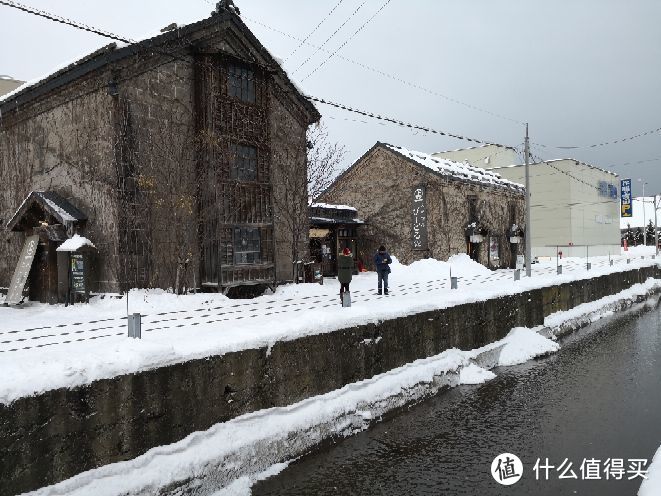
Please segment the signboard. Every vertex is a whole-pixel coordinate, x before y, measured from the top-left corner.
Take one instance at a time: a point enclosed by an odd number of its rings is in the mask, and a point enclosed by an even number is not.
[[[85,271],[83,254],[79,253],[71,253],[71,288],[72,292],[77,293],[85,293]]]
[[[39,238],[37,234],[26,238],[25,242],[18,261],[16,268],[14,272],[5,302],[8,304],[19,304],[23,299],[22,295],[34,258],[38,246]]]
[[[621,218],[627,218],[632,217],[632,208],[631,185],[631,179],[622,179],[621,182]]]
[[[428,250],[427,218],[426,209],[426,191],[423,185],[417,187],[413,190],[412,203],[412,246],[414,250]]]

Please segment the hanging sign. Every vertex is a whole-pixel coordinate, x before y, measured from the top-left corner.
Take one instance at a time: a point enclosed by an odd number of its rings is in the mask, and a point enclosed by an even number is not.
[[[426,193],[425,187],[421,185],[417,187],[413,190],[412,203],[412,246],[414,250],[427,250],[428,246],[427,217],[425,201]]]
[[[23,290],[27,281],[28,277],[34,258],[38,246],[39,238],[38,234],[26,238],[25,242],[18,261],[16,268],[14,272],[5,302],[8,304],[19,304],[23,299]]]
[[[622,179],[621,182],[621,218],[628,218],[632,217],[632,208],[631,185],[631,179]]]

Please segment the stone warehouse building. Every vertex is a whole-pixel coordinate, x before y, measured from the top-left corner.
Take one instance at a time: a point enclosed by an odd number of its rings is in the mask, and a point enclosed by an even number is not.
[[[57,210],[38,200],[20,209],[24,200],[55,195],[66,208],[75,208],[85,222],[70,222],[65,235],[83,234],[99,249],[91,280],[92,290],[115,291],[126,287],[173,287],[184,283],[218,291],[246,284],[272,284],[292,277],[292,238],[307,251],[308,237],[293,237],[287,227],[298,222],[307,225],[307,191],[288,192],[283,178],[307,174],[307,126],[318,121],[321,115],[293,84],[278,63],[259,42],[228,3],[222,1],[209,18],[184,26],[169,25],[158,36],[131,44],[113,43],[36,82],[26,85],[0,99],[0,220],[15,232],[6,231],[0,246],[0,286],[7,287],[26,234],[40,234],[37,262],[56,259],[46,254],[62,242],[62,228],[55,240],[45,228],[63,222]],[[55,268],[32,268],[53,274],[42,298],[53,302],[57,280]]]
[[[336,180],[320,197],[320,201],[353,205],[365,223],[364,234],[358,256],[368,265],[372,265],[372,256],[379,244],[385,244],[393,255],[406,264],[427,257],[447,260],[452,254],[465,253],[488,267],[515,267],[517,255],[524,254],[523,232],[524,220],[524,187],[483,169],[378,142]]]

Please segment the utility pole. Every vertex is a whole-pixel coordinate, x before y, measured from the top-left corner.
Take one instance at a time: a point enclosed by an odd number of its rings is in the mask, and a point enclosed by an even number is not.
[[[646,217],[646,213],[645,188],[646,182],[642,181],[640,179],[638,180],[642,182],[642,201],[644,226],[643,228],[644,242],[644,246],[647,246],[647,232]]]
[[[525,147],[524,151],[525,161],[525,188],[526,200],[525,205],[526,209],[525,218],[526,227],[525,232],[525,262],[526,276],[531,278],[531,243],[532,239],[531,220],[531,198],[530,189],[529,166],[530,153],[529,148],[528,123],[526,123]]]
[[[661,201],[661,195],[659,195],[659,200],[657,203],[657,196],[655,193],[653,204],[654,208],[655,224],[655,253],[658,258],[659,252],[659,241],[658,222],[658,218],[657,211],[660,205]]]

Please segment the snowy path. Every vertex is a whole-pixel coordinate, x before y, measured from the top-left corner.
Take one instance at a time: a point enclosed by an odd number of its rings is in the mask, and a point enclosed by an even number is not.
[[[406,266],[395,264],[391,276],[391,296],[376,296],[376,273],[364,273],[354,277],[352,284],[352,308],[340,308],[337,280],[327,280],[324,286],[307,284],[282,287],[274,294],[246,301],[230,300],[219,294],[177,296],[160,292],[131,291],[129,311],[142,313],[142,340],[127,339],[126,299],[106,299],[68,308],[30,303],[23,308],[0,308],[0,372],[6,379],[0,387],[0,402],[7,403],[19,397],[54,388],[88,383],[94,380],[227,352],[271,345],[276,342],[338,329],[515,293],[535,288],[654,264],[650,257],[641,260],[639,255],[627,265],[625,256],[613,257],[614,265],[609,267],[608,257],[591,258],[592,270],[586,271],[584,259],[563,259],[563,275],[556,275],[555,261],[533,264],[533,277],[514,282],[512,269],[491,271],[460,254],[448,262],[425,260]],[[450,265],[454,276],[459,277],[459,290],[451,290],[449,282]]]

